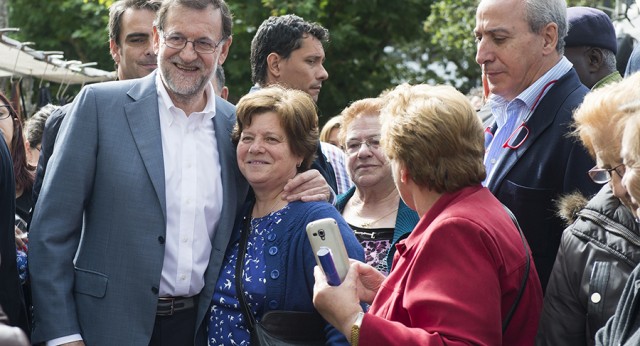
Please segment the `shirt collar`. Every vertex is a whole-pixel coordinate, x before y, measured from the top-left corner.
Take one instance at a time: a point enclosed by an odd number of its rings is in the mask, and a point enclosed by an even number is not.
[[[527,110],[531,110],[539,95],[547,83],[558,79],[569,71],[573,66],[571,62],[563,56],[557,64],[556,64],[526,89],[517,96],[513,100],[509,101],[498,95],[491,95],[489,99],[491,106],[492,112],[497,115],[497,114],[504,115],[505,119],[499,119],[495,116],[499,126],[505,123],[507,114],[506,109],[513,104],[518,104],[522,107],[526,107]],[[540,99],[550,90],[553,84],[545,89]]]
[[[184,112],[174,105],[161,79],[160,73],[157,73],[155,82],[160,106],[164,105],[170,112],[170,113],[175,115],[177,110],[179,110],[178,114],[184,114]],[[195,112],[191,114],[203,114],[203,120],[212,120],[216,113],[216,99],[214,90],[210,81],[205,87],[205,93],[207,101],[203,110],[199,112]],[[173,121],[173,119],[169,119],[170,125]]]

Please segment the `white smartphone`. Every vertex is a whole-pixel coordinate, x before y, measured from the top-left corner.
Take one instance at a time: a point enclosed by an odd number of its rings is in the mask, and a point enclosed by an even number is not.
[[[317,255],[317,254],[321,247],[326,247],[332,250],[331,251],[334,263],[341,282],[344,280],[349,268],[349,259],[340,230],[334,218],[324,218],[308,223],[306,230],[316,261],[317,265],[322,268],[322,265]]]

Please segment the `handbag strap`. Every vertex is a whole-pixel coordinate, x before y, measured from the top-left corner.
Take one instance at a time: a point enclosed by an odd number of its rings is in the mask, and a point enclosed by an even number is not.
[[[251,225],[251,219],[250,214],[244,217],[244,224],[241,235],[235,270],[236,294],[242,309],[243,315],[249,326],[249,330],[253,329],[256,323],[255,318],[251,312],[244,295],[242,279],[244,270],[244,260],[246,253],[249,235],[251,230],[250,223]],[[252,208],[249,208],[249,213],[251,212]]]
[[[529,252],[523,232],[516,218],[512,212],[504,204],[503,207],[507,213],[510,217],[520,234],[523,244],[525,250],[526,260],[525,274],[522,279],[521,283],[520,288],[515,301],[511,307],[504,320],[502,325],[502,329],[503,335],[506,330],[520,301],[524,291],[529,274],[530,268],[530,257]]]

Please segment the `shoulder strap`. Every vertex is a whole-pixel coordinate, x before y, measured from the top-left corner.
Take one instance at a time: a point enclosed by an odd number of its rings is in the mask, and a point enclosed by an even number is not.
[[[250,225],[251,223],[251,217],[249,215],[244,217],[244,224],[241,235],[235,270],[236,294],[242,309],[243,315],[249,326],[249,330],[253,329],[256,322],[255,318],[251,312],[245,298],[243,290],[243,281],[242,279],[244,270],[244,262],[249,236],[251,229]],[[251,212],[252,208],[249,208],[249,213]]]
[[[518,293],[516,299],[511,307],[504,320],[502,325],[502,329],[503,335],[506,330],[520,301],[524,291],[529,274],[530,268],[530,257],[528,248],[525,239],[524,235],[514,214],[503,204],[503,207],[512,220],[514,224],[518,230],[520,234],[523,244],[525,250],[526,260],[525,274],[522,279],[520,288]]]

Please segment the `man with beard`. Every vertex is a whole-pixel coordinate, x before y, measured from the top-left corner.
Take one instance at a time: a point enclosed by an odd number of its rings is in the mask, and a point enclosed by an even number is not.
[[[33,343],[108,345],[194,345],[206,345],[204,320],[238,208],[246,197],[248,186],[238,169],[234,147],[229,137],[235,123],[235,109],[231,104],[216,96],[211,81],[218,65],[225,61],[231,44],[231,14],[224,0],[164,0],[153,26],[153,45],[160,69],[144,78],[85,86],[77,97],[61,129],[32,223],[30,266],[33,286],[35,326],[32,337]],[[290,197],[304,189],[307,196],[314,193],[327,199],[328,191],[325,185],[313,187],[317,173],[310,179],[295,177],[291,183],[298,187],[289,192]]]

